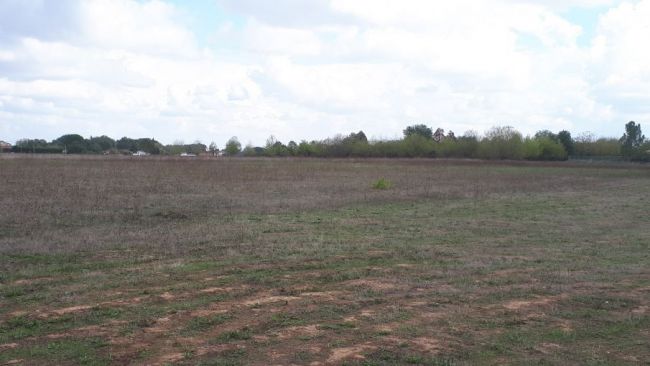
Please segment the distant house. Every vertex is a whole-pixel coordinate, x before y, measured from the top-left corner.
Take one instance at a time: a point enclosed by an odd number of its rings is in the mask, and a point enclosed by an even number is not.
[[[134,156],[146,156],[150,155],[149,153],[142,151],[138,151],[132,154]]]
[[[11,151],[12,147],[12,145],[11,144],[4,141],[0,141],[0,153],[9,152]]]
[[[198,155],[191,153],[187,153],[185,152],[180,154],[181,157],[195,157]]]

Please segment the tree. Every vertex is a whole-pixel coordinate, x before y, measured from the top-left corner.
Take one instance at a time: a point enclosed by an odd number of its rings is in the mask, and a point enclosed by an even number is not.
[[[111,149],[115,147],[115,140],[107,136],[103,135],[104,136],[96,137],[91,137],[89,141],[90,141],[91,144],[95,144],[99,147],[100,151],[106,151]]]
[[[219,150],[216,143],[214,141],[210,143],[209,148],[209,152],[212,154],[210,155],[216,156],[219,151]]]
[[[487,131],[485,135],[486,139],[491,140],[495,140],[508,141],[514,139],[522,139],[521,133],[517,131],[517,130],[510,126],[496,126]]]
[[[161,150],[163,146],[159,142],[152,138],[141,138],[136,140],[135,141],[137,150],[143,151],[149,154],[156,155],[160,154]]]
[[[315,151],[313,144],[311,144],[304,140],[302,140],[298,146],[296,153],[299,156],[306,156],[304,157],[313,156]]]
[[[54,142],[63,145],[68,145],[76,143],[83,144],[85,140],[81,135],[75,134],[68,134],[62,136],[52,142]]]
[[[226,154],[230,156],[234,156],[240,153],[241,151],[241,144],[236,136],[234,136],[228,140],[226,144],[225,149]]]
[[[634,154],[643,144],[645,140],[645,137],[642,133],[640,124],[637,124],[633,121],[631,121],[625,125],[626,133],[621,137],[620,141],[622,145],[621,150],[624,156],[630,156]]]
[[[285,156],[289,155],[289,151],[287,147],[283,143],[279,141],[272,135],[266,140],[265,151],[265,155],[270,156]]]
[[[563,145],[568,155],[574,155],[575,153],[575,146],[574,141],[569,131],[563,130],[558,133],[557,138],[558,142]]]
[[[367,137],[363,131],[359,131],[358,133],[351,133],[345,140],[345,142],[358,142],[367,143],[368,141]]]
[[[16,142],[15,146],[19,147],[26,150],[30,150],[39,147],[44,147],[48,145],[49,144],[45,141],[47,140],[39,139],[21,139]]]
[[[65,152],[75,154],[82,153],[86,152],[87,148],[87,141],[81,136],[77,134],[68,134],[64,135],[53,141],[53,143],[59,145],[63,147]]]
[[[133,152],[137,152],[138,148],[136,140],[127,137],[123,137],[116,142],[116,145],[117,149],[122,150]]]
[[[23,153],[60,153],[63,151],[63,147],[56,144],[49,144],[46,140],[40,139],[22,139],[18,140],[11,150],[12,152]]]
[[[243,150],[242,152],[244,156],[249,157],[253,157],[258,155],[256,150],[254,146],[249,142]]]
[[[524,148],[522,134],[510,126],[498,126],[492,128],[486,132],[484,141],[482,139],[479,149],[479,155],[481,158],[494,159],[519,159],[523,158],[525,153]]]
[[[534,135],[535,139],[548,139],[553,141],[557,141],[558,139],[558,135],[549,130],[540,130]]]
[[[432,129],[423,124],[420,124],[416,125],[409,126],[403,131],[405,139],[406,138],[416,135],[421,136],[427,139],[432,139],[433,133]]]
[[[294,141],[292,140],[287,144],[287,148],[291,156],[295,156],[297,152],[298,148],[298,144]]]

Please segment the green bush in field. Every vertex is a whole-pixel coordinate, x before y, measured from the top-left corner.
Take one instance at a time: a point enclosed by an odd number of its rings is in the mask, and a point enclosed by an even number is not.
[[[524,158],[524,147],[522,134],[510,126],[500,127],[494,127],[487,132],[485,138],[480,142],[478,150],[478,157],[485,159],[511,159],[516,160]]]
[[[590,139],[583,137],[577,140],[575,144],[575,155],[585,157],[621,157],[621,143],[616,139],[610,138]]]
[[[382,190],[386,190],[391,188],[392,187],[392,183],[384,178],[381,178],[374,183],[373,186],[374,189]]]
[[[523,149],[524,159],[529,160],[537,160],[541,154],[542,149],[539,140],[534,138],[526,138],[523,143]]]
[[[562,144],[556,141],[549,139],[540,139],[539,143],[541,150],[540,154],[538,159],[543,160],[553,160],[551,161],[567,160],[568,156],[567,152]]]
[[[418,134],[414,134],[406,137],[402,140],[400,152],[399,157],[426,157],[435,156],[435,147],[436,143],[431,139]]]
[[[568,159],[568,155],[564,147],[560,142],[547,137],[537,137],[535,138],[526,138],[523,143],[523,157],[527,160],[540,160],[555,161],[566,160]]]
[[[650,142],[646,142],[646,143],[642,145],[634,151],[630,157],[631,161],[646,162],[650,162]]]
[[[440,143],[435,145],[435,156],[449,158],[476,158],[479,142],[475,136],[462,136],[454,140],[448,139]]]

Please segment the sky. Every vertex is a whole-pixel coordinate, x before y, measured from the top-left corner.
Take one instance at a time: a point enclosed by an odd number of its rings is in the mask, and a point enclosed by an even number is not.
[[[494,126],[513,126],[526,135],[543,129],[571,131],[575,135],[588,131],[598,136],[621,137],[626,122],[633,120],[645,126],[650,120],[650,0],[632,1],[596,0],[272,0],[0,0],[0,140],[11,142],[24,138],[52,139],[70,132],[85,136],[152,137],[164,143],[216,142],[221,148],[232,135],[245,144],[262,145],[271,134],[282,142],[319,139],[363,130],[372,139],[398,138],[406,126],[420,123],[462,134],[467,131],[482,133]]]

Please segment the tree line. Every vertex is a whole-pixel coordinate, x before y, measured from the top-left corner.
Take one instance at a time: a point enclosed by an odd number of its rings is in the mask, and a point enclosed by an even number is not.
[[[115,140],[107,136],[91,137],[87,139],[80,135],[76,134],[67,134],[49,142],[41,139],[20,139],[12,148],[12,152],[21,153],[92,154],[132,154],[140,151],[152,155],[177,155],[183,153],[192,154],[196,155],[212,151],[216,153],[216,146],[214,143],[208,146],[200,142],[196,142],[192,144],[185,144],[181,142],[168,145],[164,145],[152,138],[143,138],[135,139],[124,137],[118,140]]]
[[[632,121],[625,125],[625,132],[621,138],[596,138],[587,132],[574,138],[568,130],[554,132],[547,130],[538,131],[534,136],[524,136],[514,128],[507,126],[493,127],[482,136],[472,130],[458,137],[452,131],[446,132],[440,128],[435,130],[423,124],[415,124],[404,128],[402,139],[372,141],[361,131],[320,140],[283,143],[272,136],[266,142],[265,146],[242,145],[236,136],[227,141],[222,152],[213,141],[209,146],[199,142],[191,144],[177,143],[164,145],[152,138],[133,139],[126,137],[116,140],[106,136],[85,138],[76,134],[68,134],[51,141],[28,139],[19,140],[12,148],[12,152],[21,153],[115,154],[130,154],[138,152],[155,155],[203,154],[252,157],[320,157],[324,158],[369,157],[408,158],[416,157],[533,160],[556,161],[566,160],[570,157],[579,158],[623,159],[637,161],[650,161],[650,141],[642,134],[641,125]]]
[[[650,141],[642,134],[640,125],[632,121],[625,125],[625,134],[620,138],[596,138],[593,134],[587,133],[574,137],[566,130],[555,133],[548,130],[539,131],[534,135],[525,137],[518,131],[510,126],[493,127],[482,136],[472,130],[460,136],[456,136],[452,131],[446,132],[441,129],[434,130],[423,124],[417,124],[406,127],[403,132],[403,138],[394,140],[369,141],[363,131],[329,138],[324,140],[298,143],[291,141],[285,145],[272,136],[267,141],[265,147],[256,147],[249,145],[243,148],[235,136],[226,143],[225,149],[226,155],[284,157],[296,156],[303,157],[334,157],[338,158],[353,157],[373,157],[406,158],[420,157],[437,158],[504,159],[517,160],[561,161],[570,158],[627,159],[637,161],[650,161]]]

